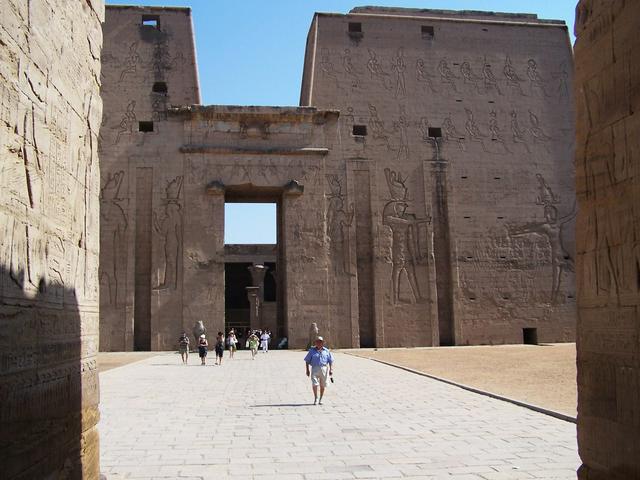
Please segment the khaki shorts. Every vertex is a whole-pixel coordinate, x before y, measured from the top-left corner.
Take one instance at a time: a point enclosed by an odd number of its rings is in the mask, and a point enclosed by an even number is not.
[[[319,386],[326,387],[328,376],[328,366],[315,366],[311,368],[311,374],[310,376],[313,386]]]

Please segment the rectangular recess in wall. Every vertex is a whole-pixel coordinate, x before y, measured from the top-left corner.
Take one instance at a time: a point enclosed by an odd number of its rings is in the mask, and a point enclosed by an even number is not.
[[[422,25],[421,28],[421,34],[423,39],[432,40],[434,37],[434,27],[429,25]]]
[[[151,351],[151,298],[152,264],[151,250],[152,240],[152,206],[153,168],[136,168],[136,182],[135,233],[134,256],[135,260],[134,267],[134,350],[141,351]],[[127,252],[115,252],[123,255]]]

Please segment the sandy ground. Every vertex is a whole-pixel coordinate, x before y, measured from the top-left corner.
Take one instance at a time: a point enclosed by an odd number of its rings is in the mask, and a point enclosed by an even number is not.
[[[102,372],[136,362],[155,356],[162,354],[167,352],[100,352],[98,355],[98,368],[99,372]],[[178,363],[180,360],[178,355],[178,357]]]
[[[361,357],[378,359],[407,367],[449,380],[576,417],[577,404],[576,367],[576,356],[575,343],[569,344],[548,344],[536,346],[524,345],[453,347],[401,349],[365,349],[344,351]]]

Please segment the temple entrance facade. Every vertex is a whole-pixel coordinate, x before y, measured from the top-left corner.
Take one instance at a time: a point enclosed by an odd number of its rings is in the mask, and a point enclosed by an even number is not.
[[[201,320],[210,333],[249,325],[271,329],[276,344],[285,336],[293,348],[306,346],[310,324],[315,322],[332,347],[380,347],[571,341],[575,338],[573,108],[571,93],[572,56],[565,24],[528,15],[359,7],[346,15],[316,14],[309,32],[299,107],[201,106],[190,9],[107,6],[104,33],[102,94],[105,107],[100,141],[101,171],[100,346],[101,350],[174,349],[177,335]],[[226,202],[276,202],[278,213],[276,246],[224,245],[224,207]]]

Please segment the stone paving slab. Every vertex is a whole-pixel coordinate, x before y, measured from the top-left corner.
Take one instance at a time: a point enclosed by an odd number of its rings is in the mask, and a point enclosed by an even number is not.
[[[303,352],[281,351],[260,354],[254,362],[246,351],[239,351],[233,360],[226,358],[223,366],[200,366],[192,355],[190,366],[182,366],[177,354],[165,354],[101,373],[101,469],[106,480],[133,479],[218,479],[222,478],[267,480],[370,479],[400,478],[404,479],[507,480],[529,479],[562,480],[575,479],[578,462],[575,425],[507,403],[476,394],[379,363],[347,355],[336,353],[335,384],[329,386],[324,405],[313,407],[309,381],[304,375]]]

